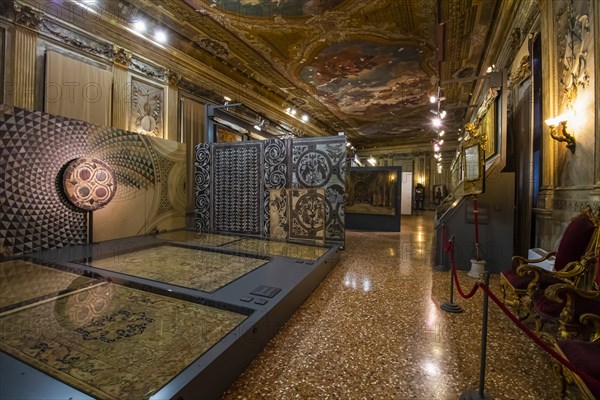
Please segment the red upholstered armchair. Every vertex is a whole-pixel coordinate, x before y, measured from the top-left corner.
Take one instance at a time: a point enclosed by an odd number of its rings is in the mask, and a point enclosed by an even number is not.
[[[563,398],[566,391],[566,383],[573,383],[577,385],[581,391],[585,399],[591,400],[600,399],[600,316],[596,314],[583,314],[581,318],[582,323],[591,322],[595,328],[595,332],[590,341],[569,339],[556,342],[555,346],[557,350],[561,354],[581,371],[587,376],[579,376],[564,366],[560,365],[560,370]]]
[[[593,266],[593,280],[589,287],[582,289],[567,283],[559,283],[548,286],[545,291],[539,290],[533,294],[531,303],[531,307],[536,317],[536,322],[538,333],[541,331],[543,321],[549,320],[558,321],[559,326],[558,335],[559,339],[565,339],[571,336],[571,332],[580,330],[581,326],[579,323],[580,319],[583,315],[600,315],[600,274],[598,271],[600,267],[600,248],[596,242],[594,258],[589,261]],[[598,339],[597,334],[593,339]],[[598,364],[600,369],[600,358]],[[596,328],[600,327],[596,324]]]
[[[513,256],[513,267],[501,273],[501,286],[504,301],[507,305],[515,307],[518,315],[525,310],[525,318],[529,313],[529,308],[524,300],[531,300],[531,296],[539,289],[544,289],[553,284],[566,283],[579,287],[586,287],[590,282],[590,271],[589,254],[593,254],[599,234],[599,220],[592,212],[591,208],[587,207],[584,211],[572,219],[563,234],[556,252],[551,252],[541,259],[529,260],[520,256]],[[550,272],[531,264],[547,260],[550,256],[555,256],[554,270]],[[508,294],[516,299],[507,299]]]

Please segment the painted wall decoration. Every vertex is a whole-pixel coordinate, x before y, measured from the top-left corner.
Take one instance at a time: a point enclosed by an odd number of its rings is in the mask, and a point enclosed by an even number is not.
[[[221,143],[224,142],[231,142],[242,141],[242,139],[241,135],[237,132],[226,128],[221,126],[217,126],[217,142]]]
[[[181,144],[121,130],[109,128],[45,113],[0,106],[0,136],[2,143],[0,154],[0,168],[4,175],[0,183],[0,235],[2,255],[17,255],[66,246],[85,243],[87,227],[86,212],[72,205],[63,191],[62,174],[73,159],[87,158],[103,160],[113,172],[117,183],[114,196],[108,205],[94,212],[94,238],[98,241],[148,233],[155,229],[172,229],[185,227],[185,146]]]
[[[196,146],[195,178],[196,214],[195,226],[198,230],[253,234],[258,236],[284,240],[305,240],[344,244],[344,214],[345,138],[308,139],[255,141],[232,143],[200,144]]]
[[[397,191],[398,171],[365,171],[353,170],[348,173],[347,180],[348,195],[347,197],[346,212],[354,214],[394,215],[398,215],[398,195]]]
[[[79,208],[90,211],[102,208],[108,204],[115,194],[116,188],[116,181],[112,169],[104,162],[98,159],[86,158],[81,158],[72,161],[68,166],[63,175],[63,186],[68,199],[73,205]]]
[[[130,129],[133,131],[157,137],[163,137],[163,122],[164,108],[163,89],[161,86],[153,85],[133,77],[131,79],[131,120]]]

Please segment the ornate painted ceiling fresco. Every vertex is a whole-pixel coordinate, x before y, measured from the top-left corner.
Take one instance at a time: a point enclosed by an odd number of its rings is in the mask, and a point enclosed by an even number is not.
[[[286,17],[293,17],[320,14],[335,7],[344,0],[247,0],[213,0],[213,4],[226,11],[240,14],[245,16],[262,17],[270,17],[274,15],[278,15]]]
[[[420,66],[423,61],[423,51],[417,48],[408,46],[379,44],[369,41],[359,40],[337,43],[324,49],[301,69],[300,75],[304,81],[312,86],[316,92],[316,97],[326,106],[358,128],[361,134],[369,139],[398,135],[414,131],[414,127],[421,127],[423,116],[428,114],[429,108],[423,93],[431,93],[433,89],[431,78]],[[412,124],[397,124],[401,113],[404,120],[412,120]]]
[[[485,71],[483,60],[499,0],[152,0],[97,1],[108,14],[128,25],[136,19],[146,20],[148,26],[159,26],[169,29],[169,47],[176,49],[172,61],[188,68],[190,60],[198,61],[198,70],[220,75],[225,79],[223,92],[241,99],[248,93],[258,93],[263,99],[247,106],[257,108],[274,120],[290,125],[311,135],[335,135],[342,130],[359,147],[429,143],[434,135],[430,125],[431,115],[427,97],[435,92],[439,81],[449,115],[444,122],[449,135],[462,124],[472,99],[473,81],[467,80]],[[288,106],[299,110],[297,118],[283,114]],[[303,124],[298,117],[304,113],[310,115],[310,122]]]

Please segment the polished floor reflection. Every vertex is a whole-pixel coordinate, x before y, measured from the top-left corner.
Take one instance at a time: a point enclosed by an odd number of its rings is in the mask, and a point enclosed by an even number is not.
[[[149,279],[205,292],[213,292],[268,262],[268,260],[250,257],[244,257],[194,249],[177,246],[163,245],[126,253],[116,256],[93,260],[87,264],[95,267],[130,275]]]
[[[447,299],[450,275],[432,270],[433,215],[426,214],[402,218],[402,233],[379,233],[348,231],[340,262],[282,329],[224,395],[224,399],[426,399],[457,400],[462,392],[478,388],[482,293],[469,300],[457,300],[466,311],[461,314],[447,314],[439,310],[439,305]],[[490,305],[486,391],[496,399],[560,399],[559,381],[553,371],[554,362],[514,326],[494,304]],[[465,272],[459,272],[463,287],[470,287],[473,281]],[[498,294],[498,278],[494,276],[490,285]]]
[[[4,313],[0,318],[0,350],[7,353],[92,396],[104,399],[147,399],[245,319],[245,315],[183,301],[104,282],[98,282],[95,286],[33,305]]]

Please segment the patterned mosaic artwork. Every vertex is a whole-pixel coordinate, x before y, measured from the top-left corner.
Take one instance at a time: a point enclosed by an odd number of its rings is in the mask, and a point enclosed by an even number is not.
[[[118,189],[110,204],[94,213],[94,238],[100,240],[147,233],[155,228],[168,229],[182,228],[184,224],[185,200],[185,150],[183,145],[130,132],[94,125],[89,123],[43,113],[2,106],[0,116],[0,168],[3,172],[3,178],[0,182],[0,255],[17,255],[70,245],[86,243],[87,237],[87,220],[85,211],[74,208],[67,199],[61,186],[62,173],[68,163],[77,158],[90,157],[105,161],[115,174]]]
[[[213,246],[220,246],[240,240],[240,237],[215,234],[203,232],[181,230],[179,231],[171,232],[157,235],[156,238],[160,240],[173,241],[177,242]]]
[[[148,399],[180,372],[245,319],[244,315],[148,293],[125,287],[105,283],[100,286],[55,300],[3,315],[0,319],[0,349],[21,360],[94,397],[105,399]],[[84,311],[95,307],[94,318],[88,318],[93,314]]]
[[[111,168],[101,160],[89,158],[81,158],[73,161],[69,164],[63,175],[63,186],[68,199],[72,204],[79,208],[86,210],[95,210],[106,206],[115,195],[116,187],[116,183],[114,175]]]
[[[345,139],[334,137],[333,138],[305,139],[298,139],[293,141],[291,162],[292,178],[292,188],[324,188],[328,206],[328,212],[325,233],[326,242],[344,243],[344,203],[346,163],[345,156]]]
[[[176,246],[163,245],[131,252],[112,257],[94,260],[88,264],[95,267],[175,285],[211,293],[259,267],[268,262],[267,260],[255,258],[237,256]]]
[[[286,163],[287,157],[289,153],[290,140],[285,141],[278,139],[274,139],[266,142],[264,146],[264,182],[265,186],[263,207],[264,215],[264,222],[263,237],[283,238],[280,232],[273,232],[276,236],[271,236],[271,229],[270,218],[271,214],[270,207],[270,192],[285,188],[288,184],[289,180],[288,175],[288,167]]]
[[[298,259],[308,260],[312,261],[316,260],[325,254],[328,250],[328,248],[289,243],[258,239],[245,239],[226,245],[225,247],[241,252],[249,252],[269,256],[280,256]]]
[[[325,237],[325,225],[328,220],[328,215],[330,214],[329,205],[325,198],[323,189],[292,189],[288,191],[289,197],[288,201],[290,206],[289,216],[290,220],[290,227],[289,234],[290,240],[306,240],[323,243]]]
[[[267,141],[232,144],[200,145],[196,146],[196,228],[201,231],[212,231],[253,234],[283,240],[299,239],[308,240],[324,240],[328,243],[344,244],[344,214],[345,142],[344,138],[333,137],[320,139],[271,140]],[[324,189],[322,195],[326,203],[320,215],[327,219],[322,229],[316,229],[316,221],[308,222],[311,211],[316,213],[314,195],[296,199],[295,203],[291,204],[291,198],[284,189]],[[303,210],[295,212],[296,205]]]
[[[289,240],[289,224],[288,189],[285,189],[270,190],[269,210],[270,216],[269,220],[270,224],[270,238],[280,240]]]
[[[11,260],[0,263],[0,312],[3,312],[6,307],[30,300],[49,295],[55,295],[73,285],[84,285],[93,281],[92,279],[27,261],[23,260]]]
[[[212,146],[212,197],[211,212],[212,230],[219,232],[225,232],[260,235],[263,231],[263,214],[264,188],[261,181],[262,174],[262,144],[257,142],[242,144],[216,144]]]

